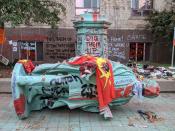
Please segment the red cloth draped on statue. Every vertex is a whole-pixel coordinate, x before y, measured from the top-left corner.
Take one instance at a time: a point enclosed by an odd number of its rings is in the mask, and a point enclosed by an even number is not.
[[[31,60],[19,60],[18,63],[21,63],[23,66],[26,72],[26,73],[30,73],[34,70],[35,66],[33,64]]]
[[[112,70],[112,66],[109,60],[103,58],[95,57],[88,55],[84,55],[86,56],[81,56],[70,62],[67,62],[71,65],[83,65],[85,63],[92,63],[96,64],[96,82],[97,86],[98,98],[99,106],[100,110],[108,106],[108,105],[115,97],[114,79],[113,73]]]

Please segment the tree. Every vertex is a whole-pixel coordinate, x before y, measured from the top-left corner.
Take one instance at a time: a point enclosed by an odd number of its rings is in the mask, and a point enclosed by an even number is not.
[[[55,1],[49,0],[0,0],[0,27],[4,27],[4,23],[9,22],[10,22],[13,27],[18,25],[20,24],[31,25],[34,23],[39,23],[51,25],[53,27],[55,27],[61,19],[60,16],[63,14],[65,14],[65,7],[60,3]]]
[[[154,11],[148,16],[146,20],[148,21],[148,24],[146,28],[150,30],[153,34],[154,41],[156,42],[161,39],[160,38],[164,39],[169,42],[172,41],[173,37],[173,33],[175,25],[175,13],[174,8],[175,10],[175,6],[174,2],[170,2],[172,3],[169,3],[169,8],[170,6],[169,10],[165,10],[161,12],[155,11]]]

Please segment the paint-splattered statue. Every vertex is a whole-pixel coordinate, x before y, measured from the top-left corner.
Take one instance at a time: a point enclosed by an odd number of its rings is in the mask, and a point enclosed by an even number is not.
[[[107,59],[85,55],[86,56],[76,57],[71,59],[66,63],[44,64],[34,67],[31,61],[22,60],[17,63],[14,68],[12,76],[12,91],[14,103],[15,110],[19,118],[27,118],[31,110],[40,110],[45,107],[47,107],[51,109],[56,108],[63,106],[68,106],[70,109],[79,108],[86,111],[97,112],[104,115],[105,118],[111,118],[112,114],[110,110],[110,107],[126,104],[134,95],[140,94],[141,90],[144,97],[155,97],[159,95],[159,85],[154,81],[146,80],[138,81],[133,72],[127,67],[119,63],[114,62]],[[138,87],[137,85],[143,85]]]

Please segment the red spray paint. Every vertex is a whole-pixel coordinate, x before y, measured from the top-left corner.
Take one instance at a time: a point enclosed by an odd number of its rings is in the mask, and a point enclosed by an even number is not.
[[[14,104],[15,110],[17,114],[17,115],[21,115],[24,114],[25,108],[25,96],[21,94],[20,97],[21,98],[19,98],[15,100],[14,99]]]

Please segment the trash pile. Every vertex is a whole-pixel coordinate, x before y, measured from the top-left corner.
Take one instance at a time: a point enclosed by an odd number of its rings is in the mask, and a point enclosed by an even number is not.
[[[132,69],[137,76],[143,78],[141,77],[146,78],[162,79],[171,80],[175,80],[175,70],[171,70],[164,67],[157,67],[150,65],[146,64],[142,65],[144,64],[138,64],[129,62],[127,65],[128,67],[132,68]]]
[[[137,112],[138,112],[141,117],[145,120],[147,120],[151,123],[153,123],[157,121],[161,121],[164,119],[162,118],[157,116],[157,114],[153,112],[149,111],[138,110]]]
[[[136,116],[128,117],[128,126],[132,127],[143,128],[148,128],[149,124],[147,123],[154,123],[152,124],[156,123],[160,122],[160,123],[164,122],[165,119],[164,118],[159,116],[154,112],[151,111],[137,110],[137,112],[139,116],[139,117]]]

